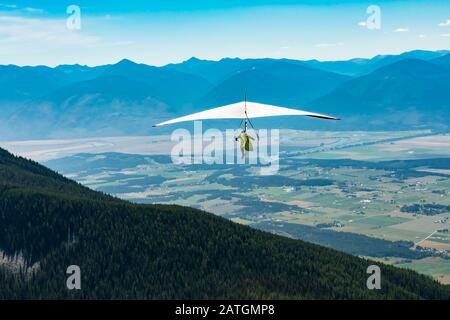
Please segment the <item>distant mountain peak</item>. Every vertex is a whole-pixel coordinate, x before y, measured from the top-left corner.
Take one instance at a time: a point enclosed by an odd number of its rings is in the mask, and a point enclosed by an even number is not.
[[[115,65],[137,65],[137,63],[131,60],[125,58],[121,60]]]
[[[220,61],[235,61],[248,60],[252,60],[250,59],[242,59],[238,57],[230,58],[232,57],[226,57],[219,60]]]
[[[386,66],[382,67],[374,72],[376,73],[385,72],[402,71],[406,71],[410,73],[414,73],[431,72],[431,71],[439,73],[444,73],[447,71],[434,64],[430,62],[415,58],[407,58],[395,62]]]
[[[429,63],[425,61],[420,59],[414,58],[406,58],[395,62],[390,65],[392,68],[392,66],[401,65],[421,64],[425,64]]]
[[[186,62],[195,62],[202,61],[202,60],[198,58],[193,56],[194,57],[192,57],[185,61]]]
[[[432,60],[431,62],[435,64],[445,68],[450,69],[450,53],[448,53],[442,56]]]

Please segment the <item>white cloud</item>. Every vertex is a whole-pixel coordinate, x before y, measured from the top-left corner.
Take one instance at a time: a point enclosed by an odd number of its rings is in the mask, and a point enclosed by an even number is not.
[[[407,28],[398,28],[393,31],[394,32],[409,32],[409,29]]]
[[[44,11],[43,9],[39,9],[30,7],[27,7],[23,9],[25,11],[29,13],[43,13]]]
[[[442,37],[450,37],[450,33],[445,33],[447,34],[441,34]]]
[[[0,6],[1,7],[7,8],[9,9],[13,9],[17,8],[17,5],[13,4],[5,4],[1,3]]]
[[[122,41],[117,41],[109,43],[103,44],[106,46],[116,47],[117,46],[125,46],[130,45],[134,43],[133,41],[129,41],[126,40]]]
[[[345,44],[341,42],[338,43],[320,43],[315,45],[315,47],[337,47],[342,46]]]
[[[358,26],[365,27],[367,26],[367,22],[363,21],[359,22],[358,21]]]
[[[7,15],[0,13],[0,53],[5,52],[23,52],[24,48],[33,48],[45,50],[68,46],[90,46],[101,43],[101,39],[95,36],[91,36],[80,32],[69,31],[66,27],[66,23],[65,19],[44,19]]]
[[[424,39],[428,38],[427,37],[426,35],[422,34],[421,35],[420,33],[419,38]]]
[[[0,3],[0,9],[3,8],[8,9],[3,11],[7,12],[19,14],[23,13],[32,14],[41,14],[47,12],[43,9],[31,7],[21,7],[15,4],[8,4]],[[1,11],[0,13],[1,15]]]
[[[442,27],[450,26],[450,19],[448,20],[447,20],[444,22],[439,23],[438,25]]]

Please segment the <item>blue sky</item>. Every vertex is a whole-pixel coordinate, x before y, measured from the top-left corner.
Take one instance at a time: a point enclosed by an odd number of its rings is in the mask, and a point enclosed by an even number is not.
[[[0,64],[37,65],[79,64],[96,65],[116,62],[124,58],[153,65],[162,65],[173,62],[179,62],[194,56],[199,58],[215,60],[226,57],[256,58],[263,57],[330,60],[338,60],[359,57],[371,57],[378,54],[393,54],[416,49],[437,50],[450,48],[450,0],[420,1],[330,1],[259,0],[237,1],[233,0],[147,1],[54,0],[32,1],[0,0]],[[66,25],[68,6],[74,4],[81,8],[81,30],[69,30]],[[381,29],[369,30],[366,24],[368,16],[366,10],[369,5],[378,5],[381,11]]]

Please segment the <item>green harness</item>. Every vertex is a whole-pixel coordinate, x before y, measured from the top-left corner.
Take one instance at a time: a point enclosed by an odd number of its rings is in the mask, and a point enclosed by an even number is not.
[[[246,151],[253,151],[253,147],[250,141],[250,137],[247,133],[243,132],[240,134],[241,144],[241,149],[245,150]]]

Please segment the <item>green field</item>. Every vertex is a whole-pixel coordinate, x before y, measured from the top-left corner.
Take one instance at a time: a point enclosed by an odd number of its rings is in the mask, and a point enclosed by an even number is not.
[[[444,260],[440,258],[425,258],[427,259],[415,260],[409,263],[403,263],[395,264],[396,266],[411,269],[421,273],[429,274],[443,283],[450,284],[450,260]]]
[[[220,215],[242,224],[253,225],[264,222],[282,222],[294,226],[317,226],[323,231],[330,230],[345,234],[354,234],[392,241],[406,241],[437,252],[426,253],[437,259],[450,243],[448,234],[440,233],[432,234],[439,229],[450,228],[450,212],[444,212],[436,216],[427,216],[401,212],[402,206],[423,203],[450,204],[450,135],[426,135],[430,132],[315,132],[290,130],[282,133],[280,171],[274,176],[260,176],[257,167],[245,165],[216,166],[206,165],[174,165],[168,155],[109,153],[96,154],[84,153],[51,160],[44,164],[94,189],[106,192],[132,201],[151,203],[170,203],[195,207]],[[420,270],[425,273],[433,274],[434,267],[425,263]],[[442,259],[435,263],[442,266],[447,260]],[[288,235],[280,228],[276,232]],[[46,150],[38,150],[44,155]],[[52,145],[53,155],[56,147]]]

